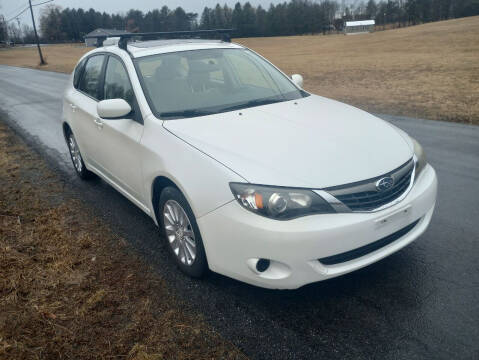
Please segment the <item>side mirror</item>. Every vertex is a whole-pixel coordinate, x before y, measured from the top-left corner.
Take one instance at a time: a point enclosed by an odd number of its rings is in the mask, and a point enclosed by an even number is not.
[[[293,82],[300,88],[303,88],[303,81],[304,83],[303,77],[299,74],[293,74],[291,77]]]
[[[108,119],[116,119],[124,117],[131,113],[132,109],[130,105],[126,101],[122,99],[111,99],[107,100],[100,101],[97,105],[97,110],[98,114],[101,118]]]

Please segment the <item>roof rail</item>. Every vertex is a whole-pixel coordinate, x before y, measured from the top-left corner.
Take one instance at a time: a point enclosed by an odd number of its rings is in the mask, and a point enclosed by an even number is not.
[[[102,44],[107,38],[119,38],[118,47],[124,50],[127,50],[127,46],[128,40],[133,38],[137,39],[138,38],[151,40],[156,39],[192,38],[220,39],[225,42],[231,42],[231,34],[234,29],[215,29],[211,30],[182,31],[166,32],[159,32],[137,33],[130,33],[107,36],[86,36],[85,38],[98,38],[98,44]]]

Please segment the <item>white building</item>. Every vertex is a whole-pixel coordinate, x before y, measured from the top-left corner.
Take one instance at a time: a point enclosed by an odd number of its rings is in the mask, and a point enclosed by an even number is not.
[[[344,33],[347,34],[351,34],[366,33],[374,31],[375,24],[375,20],[363,20],[359,21],[347,21],[344,28]]]

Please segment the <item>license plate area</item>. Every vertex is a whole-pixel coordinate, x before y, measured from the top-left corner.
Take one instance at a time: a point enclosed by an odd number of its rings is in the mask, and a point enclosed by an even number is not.
[[[411,222],[412,210],[410,205],[404,208],[403,208],[385,216],[375,220],[375,228],[378,229],[383,228],[388,226],[401,225],[406,225]]]

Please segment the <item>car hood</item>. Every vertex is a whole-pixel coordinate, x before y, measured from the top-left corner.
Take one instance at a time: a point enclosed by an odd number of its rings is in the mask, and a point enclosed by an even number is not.
[[[372,115],[351,106],[319,96],[312,95],[301,99],[245,109],[238,111],[185,119],[165,121],[163,126],[170,132],[226,166],[251,183],[298,187],[323,188],[359,181],[379,176],[396,168],[408,161],[413,155],[413,150],[409,140],[390,124]]]

